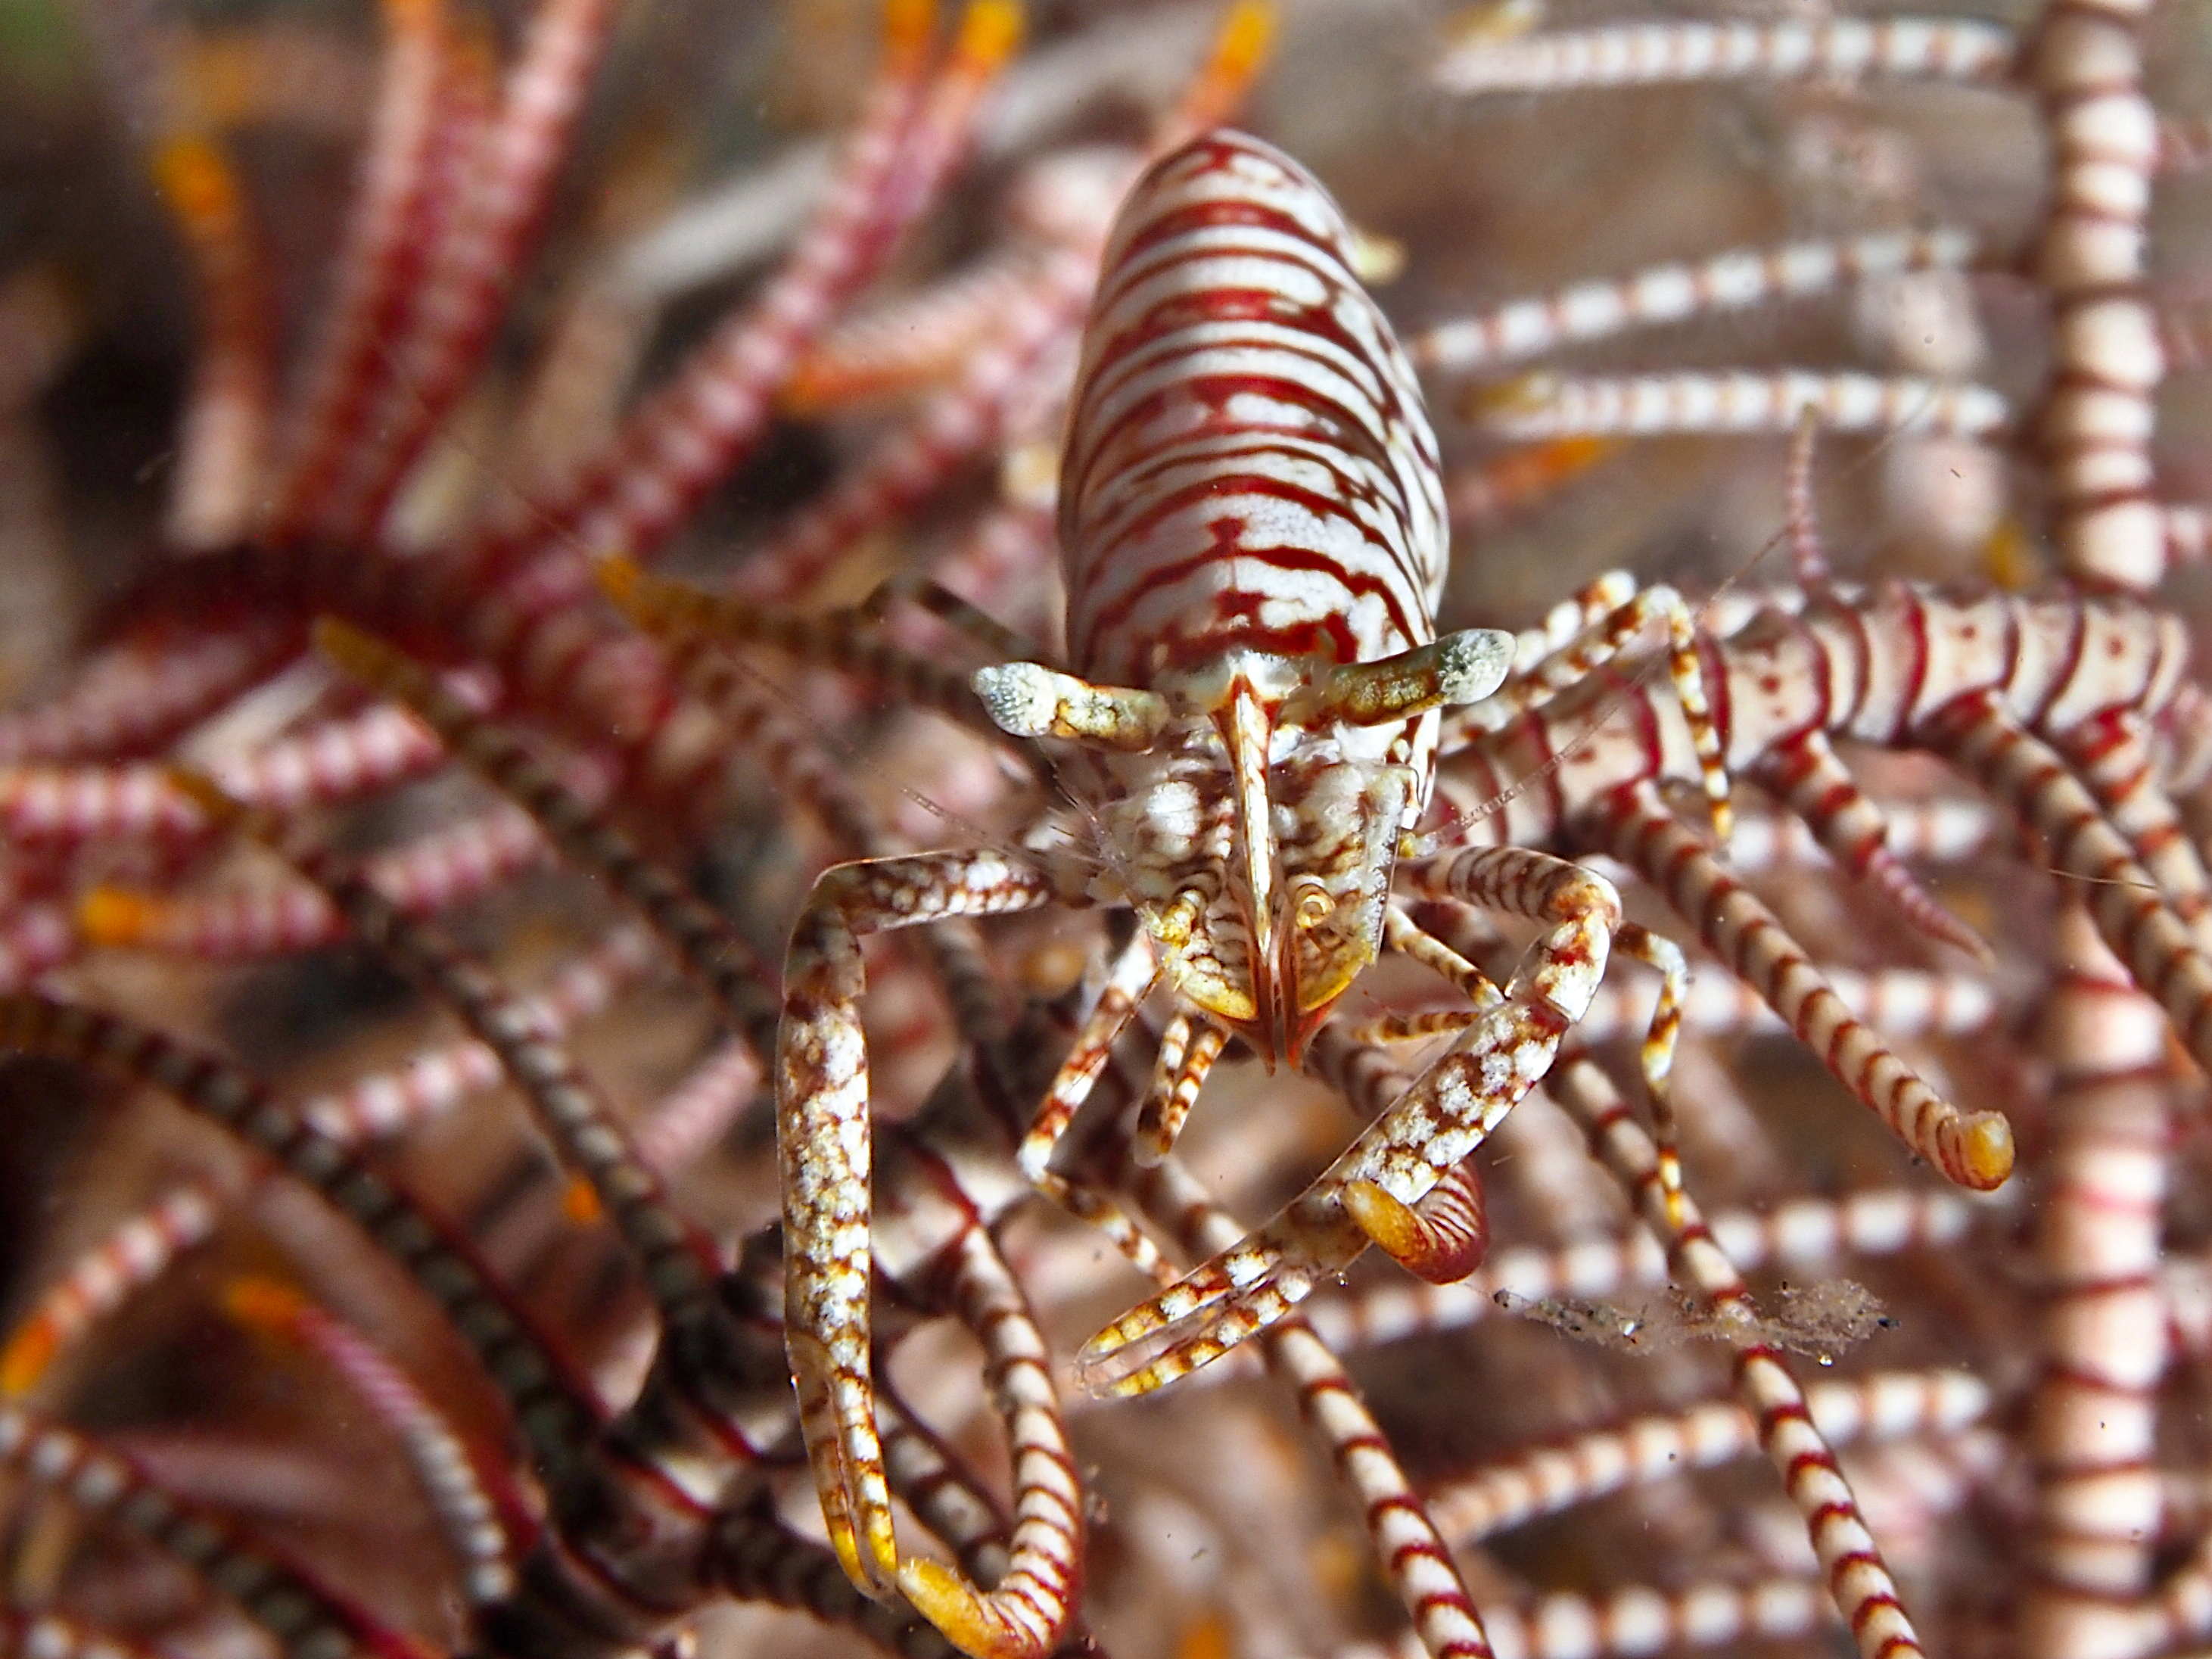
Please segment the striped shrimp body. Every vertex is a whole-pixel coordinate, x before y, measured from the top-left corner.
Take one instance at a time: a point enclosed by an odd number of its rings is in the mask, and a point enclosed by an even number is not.
[[[1004,731],[1040,743],[1060,769],[1072,808],[1052,815],[1022,850],[942,851],[840,866],[823,873],[793,930],[776,1079],[785,1207],[787,1338],[808,1452],[831,1539],[854,1582],[878,1596],[897,1589],[970,1654],[1033,1655],[1050,1649],[1065,1613],[1034,1592],[1054,1565],[1042,1558],[988,1593],[896,1547],[871,1379],[871,1158],[861,935],[896,927],[1056,906],[1127,906],[1141,921],[1018,1151],[1022,1174],[1154,1267],[1159,1255],[1115,1200],[1052,1168],[1053,1152],[1137,1008],[1160,986],[1171,1003],[1132,1148],[1139,1164],[1158,1164],[1227,1042],[1240,1036],[1267,1062],[1322,1063],[1329,1010],[1385,945],[1456,967],[1483,1017],[1449,1056],[1460,1121],[1342,1172],[1300,1239],[1304,1256],[1348,1260],[1371,1240],[1432,1279],[1463,1275],[1481,1244],[1470,1199],[1452,1169],[1472,1146],[1464,1122],[1493,1122],[1540,1079],[1614,949],[1660,965],[1680,992],[1680,953],[1626,921],[1606,883],[1544,854],[1520,854],[1469,874],[1462,896],[1546,921],[1529,966],[1501,992],[1391,908],[1396,864],[1431,798],[1441,710],[1478,702],[1504,681],[1517,641],[1499,631],[1435,632],[1449,550],[1437,454],[1413,376],[1382,317],[1352,276],[1350,236],[1328,194],[1295,163],[1252,138],[1217,131],[1169,153],[1134,185],[1110,236],[1086,334],[1060,483],[1072,665],[1005,662],[975,674],[973,692]],[[1664,619],[1693,742],[1717,779],[1720,761],[1680,599],[1661,589],[1625,596],[1590,621],[1598,659]],[[1060,1548],[1078,1547],[1073,1489],[1041,1479],[1024,1489],[1055,1510]],[[1671,1038],[1671,994],[1649,1044],[1655,1086]]]
[[[1398,841],[1429,804],[1438,705],[1485,696],[1504,677],[1510,636],[1480,630],[1437,641],[1433,621],[1449,550],[1437,452],[1411,373],[1382,317],[1353,278],[1346,226],[1321,187],[1286,157],[1243,136],[1221,131],[1168,158],[1136,186],[1115,228],[1085,340],[1061,482],[1060,530],[1066,565],[1073,677],[1029,663],[984,671],[977,684],[994,719],[1018,735],[1073,739],[1066,780],[1094,816],[1120,894],[1137,908],[1176,991],[1270,1058],[1291,1058],[1381,945],[1383,903]]]
[[[1133,191],[1114,231],[1085,343],[1060,486],[1073,675],[1030,662],[982,671],[975,683],[994,717],[1010,732],[1054,742],[1085,820],[1075,845],[1097,860],[1087,896],[1133,907],[1144,924],[1020,1151],[1031,1180],[1126,1237],[1127,1221],[1054,1174],[1049,1159],[1121,1022],[1158,982],[1175,1004],[1131,1151],[1141,1164],[1164,1158],[1226,1037],[1238,1035],[1268,1063],[1299,1063],[1334,1005],[1387,945],[1455,971],[1484,1020],[1453,1051],[1465,1117],[1494,1122],[1539,1079],[1616,947],[1658,965],[1679,989],[1680,953],[1624,921],[1610,888],[1540,854],[1474,876],[1465,896],[1553,923],[1525,975],[1502,993],[1390,907],[1396,862],[1432,794],[1440,709],[1479,704],[1504,682],[1518,641],[1490,629],[1435,635],[1449,550],[1436,448],[1411,372],[1382,316],[1353,279],[1348,234],[1332,201],[1295,163],[1241,134],[1215,133],[1164,161]],[[1471,1270],[1482,1243],[1466,1178],[1451,1176],[1466,1124],[1437,1121],[1390,1157],[1336,1172],[1297,1246],[1334,1267],[1374,1241],[1424,1277],[1450,1279]],[[1725,789],[1685,611],[1668,591],[1614,593],[1578,644],[1599,661],[1659,618],[1674,638],[1675,690],[1718,810]],[[1124,1322],[1085,1352],[1095,1367],[1142,1337]],[[1656,1104],[1669,1036],[1656,1028],[1647,1058]],[[1092,1380],[1117,1389],[1130,1382],[1106,1366]]]

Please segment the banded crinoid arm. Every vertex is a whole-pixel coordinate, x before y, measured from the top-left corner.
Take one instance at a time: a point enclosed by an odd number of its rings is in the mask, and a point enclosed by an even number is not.
[[[1728,767],[1696,643],[1695,620],[1678,592],[1668,586],[1641,586],[1629,573],[1616,570],[1599,578],[1552,611],[1539,627],[1516,635],[1514,667],[1491,697],[1455,706],[1440,720],[1439,739],[1447,752],[1467,731],[1492,731],[1547,703],[1567,689],[1586,682],[1657,622],[1668,635],[1667,671],[1693,748],[1717,840],[1729,840],[1734,823]]]
[[[1304,1320],[1292,1316],[1265,1333],[1258,1342],[1269,1370],[1296,1390],[1301,1413],[1326,1441],[1340,1476],[1357,1500],[1377,1560],[1407,1608],[1422,1652],[1434,1659],[1491,1659],[1492,1650],[1480,1618],[1443,1539],[1377,1422],[1342,1363]],[[1204,1186],[1171,1158],[1133,1172],[1128,1183],[1133,1202],[1190,1255],[1231,1247],[1240,1231],[1235,1218],[1212,1200]]]
[[[860,1594],[842,1569],[837,1554],[797,1534],[764,1504],[726,1510],[718,1516],[705,1567],[718,1584],[734,1595],[805,1613],[830,1626],[853,1628],[884,1651],[906,1659],[952,1659],[959,1651],[933,1626],[895,1605],[871,1600]]]
[[[258,681],[295,653],[295,631],[286,623],[256,616],[214,620],[179,637],[167,629],[153,637],[126,635],[95,649],[74,665],[63,684],[43,700],[0,714],[0,763],[108,760],[150,752]]]
[[[1946,229],[1924,232],[1877,232],[1845,239],[1731,251],[1696,262],[1652,266],[1625,277],[1586,283],[1503,305],[1480,315],[1434,325],[1407,340],[1408,356],[1419,369],[1438,375],[1466,374],[1541,356],[1564,347],[1735,310],[1819,294],[1899,273],[1960,268],[1973,258],[1976,243],[1969,232]]]
[[[2011,1012],[1984,974],[1901,969],[1860,970],[1825,967],[1820,969],[1830,988],[1856,1018],[1893,1037],[1969,1035],[1990,1031]],[[1692,977],[1680,1007],[1680,1030],[1684,1036],[1710,1037],[1757,1034],[1784,1028],[1760,991],[1740,980],[1707,975]],[[1594,1046],[1650,1030],[1651,1010],[1642,992],[1608,980],[1601,988],[1577,1030],[1581,1042]],[[1421,1041],[1462,1029],[1471,1016],[1464,1003],[1382,1015],[1357,1028],[1356,1035],[1366,1042]]]
[[[590,559],[617,552],[649,558],[720,477],[726,477],[766,433],[776,391],[836,308],[882,267],[902,232],[934,201],[962,155],[981,94],[1018,46],[1023,19],[1015,0],[969,0],[948,63],[932,86],[924,83],[935,9],[929,0],[892,0],[887,7],[884,56],[836,174],[809,223],[764,289],[728,319],[628,416],[609,447],[555,491],[540,512],[511,526],[479,551],[495,568],[527,566],[538,554],[574,562],[556,541],[571,543]]]
[[[2051,171],[2043,228],[2027,263],[2051,305],[2051,353],[2043,398],[2032,419],[2060,567],[2070,579],[2095,586],[2146,591],[2157,586],[2167,568],[2168,544],[2152,447],[2166,359],[2148,293],[2152,176],[2160,155],[2159,123],[2147,94],[2141,27],[2152,9],[2146,0],[2086,0],[2044,10],[2025,56],[2024,77],[2041,106]]]
[[[19,1405],[0,1405],[0,1464],[19,1478],[66,1498],[81,1513],[119,1525],[137,1534],[201,1582],[227,1595],[287,1659],[433,1659],[433,1649],[386,1626],[272,1544],[256,1539],[221,1516],[174,1495],[136,1463],[79,1433],[52,1424]]]
[[[139,1642],[129,1640],[93,1625],[51,1612],[0,1608],[0,1649],[15,1659],[158,1659],[157,1650]]]
[[[491,1461],[467,1444],[455,1427],[398,1364],[364,1334],[279,1280],[249,1278],[233,1280],[222,1293],[225,1312],[243,1325],[297,1342],[318,1353],[347,1383],[387,1431],[399,1441],[460,1571],[461,1587],[469,1604],[479,1607],[495,1601],[513,1590],[509,1521],[527,1522],[528,1511],[515,1492],[501,1483],[496,1501],[487,1478],[496,1479]]]
[[[473,140],[468,167],[456,167],[446,185],[458,198],[446,208],[398,335],[378,343],[374,382],[357,393],[339,464],[313,506],[317,528],[335,540],[357,545],[376,526],[391,499],[460,398],[488,349],[503,306],[544,219],[576,123],[617,15],[616,0],[538,0],[526,24],[494,111],[465,135]]]
[[[1662,1182],[1657,1150],[1636,1124],[1626,1102],[1600,1068],[1577,1055],[1563,1063],[1549,1090],[1583,1127],[1594,1155],[1618,1180],[1642,1219],[1667,1245],[1670,1270],[1709,1305],[1723,1329],[1738,1321],[1732,1381],[1741,1403],[1758,1426],[1759,1444],[1782,1475],[1786,1494],[1802,1516],[1830,1593],[1863,1659],[1899,1659],[1922,1651],[1894,1583],[1826,1439],[1808,1413],[1805,1396],[1780,1353],[1765,1339],[1741,1273],[1718,1245],[1689,1199],[1669,1193]]]
[[[93,890],[80,904],[88,933],[106,943],[216,960],[285,954],[331,943],[344,934],[344,923],[319,891],[306,884],[256,882],[170,895],[104,886]],[[451,909],[546,861],[550,849],[527,816],[503,805],[372,855],[364,866],[365,876],[405,912],[424,915]]]
[[[0,1398],[20,1399],[96,1323],[119,1308],[135,1291],[162,1273],[174,1260],[204,1242],[214,1232],[226,1203],[218,1182],[196,1176],[176,1182],[79,1254],[16,1322],[0,1352]]]
[[[2049,1097],[2051,1146],[2039,1171],[2034,1255],[2044,1297],[2027,1438],[2036,1499],[2018,1623],[2021,1651],[2033,1659],[2130,1650],[2143,1637],[2142,1601],[2152,1583],[2165,1504],[2158,1464],[2160,1388],[2169,1369],[2169,1313],[2160,1268],[2176,1076],[2159,1006],[2130,988],[2075,902],[2060,917],[2058,949],[2066,966],[2051,989],[2037,1026],[2056,1071]]]
[[[2025,825],[2048,837],[2064,830],[2063,869],[2099,881],[2122,873],[2136,886],[2100,889],[2094,914],[2142,983],[2156,986],[2185,1035],[2198,1011],[2185,985],[2203,972],[2188,920],[2200,914],[2206,878],[2149,759],[2151,738],[2180,711],[2188,647],[2180,620],[2124,601],[2069,595],[2031,599],[1994,595],[1960,599],[1897,583],[1873,590],[1828,589],[1789,610],[1770,605],[1730,636],[1706,643],[1732,769],[1819,782],[1818,800],[1802,794],[1814,830],[1848,868],[1881,855],[1878,815],[1824,749],[1827,737],[1940,753],[1974,776]],[[1692,908],[1716,899],[1741,910],[1747,896],[1712,867],[1656,802],[1625,791],[1691,777],[1686,740],[1670,708],[1635,685],[1615,680],[1572,689],[1514,729],[1475,737],[1451,757],[1455,788],[1504,804],[1455,831],[1467,838],[1537,842],[1559,833],[1604,843],[1641,839],[1630,860]],[[1737,944],[1772,956],[1781,937],[1747,912]],[[1541,775],[1544,785],[1506,796],[1506,780]],[[1626,726],[1599,723],[1615,701],[1635,716]],[[1973,1158],[1990,1178],[1999,1174],[1991,1160]]]
[[[1479,10],[1475,26],[1446,52],[1431,71],[1439,86],[1459,93],[1530,92],[1730,79],[1771,81],[1865,77],[1995,81],[2011,72],[2018,43],[2011,31],[1996,24],[1963,18],[1903,16],[1810,21],[1629,23],[1571,32],[1528,33],[1519,15],[1504,29],[1492,23],[1498,7]],[[1531,21],[1541,12],[1533,7],[1525,14]]]
[[[1643,1482],[1663,1480],[1692,1469],[1717,1467],[1759,1449],[1760,1428],[1741,1404],[1723,1399],[1633,1419],[1522,1451],[1458,1476],[1429,1493],[1428,1506],[1440,1531],[1456,1547],[1468,1547],[1493,1534]],[[1921,1372],[1885,1371],[1856,1381],[1824,1382],[1807,1391],[1806,1406],[1812,1425],[1833,1449],[1858,1442],[1934,1435],[1956,1436],[1989,1415],[1991,1391],[1979,1379],[1952,1370]]]
[[[1908,377],[1882,378],[1863,374],[1794,369],[1760,369],[1601,377],[1536,374],[1475,392],[1466,412],[1488,431],[1521,441],[1616,436],[1790,433],[1811,412],[1824,431],[1983,437],[2002,431],[2012,419],[2006,398],[1987,387]]]
[[[1601,878],[1543,854],[1510,848],[1474,850],[1414,866],[1412,876],[1425,890],[1528,917],[1545,925],[1498,1001],[1476,1018],[1344,1155],[1268,1223],[1094,1337],[1078,1358],[1081,1376],[1095,1393],[1140,1395],[1175,1380],[1275,1322],[1364,1250],[1371,1235],[1355,1216],[1364,1212],[1382,1240],[1413,1239],[1408,1258],[1420,1261],[1427,1232],[1399,1212],[1415,1209],[1548,1071],[1560,1042],[1589,1004],[1613,947],[1626,945],[1661,963],[1679,989],[1680,956],[1624,921],[1619,895]],[[1643,1057],[1656,1096],[1671,1055],[1672,1019],[1664,998]]]
[[[282,435],[282,466],[269,481],[268,533],[283,541],[299,533],[341,465],[364,404],[378,388],[380,347],[400,322],[425,253],[426,204],[436,179],[435,156],[459,44],[441,0],[387,0],[381,9],[388,35],[377,94],[332,271],[334,293],[311,350]]]
[[[27,992],[0,999],[0,1048],[74,1060],[161,1091],[270,1158],[348,1217],[431,1297],[482,1362],[489,1378],[504,1396],[539,1468],[550,1479],[571,1468],[587,1449],[602,1416],[593,1394],[513,1305],[504,1288],[479,1266],[467,1242],[347,1147],[288,1109],[253,1075],[219,1057],[107,1013]]]
[[[1662,1651],[1736,1650],[1736,1644],[1753,1640],[1778,1643],[1814,1633],[1825,1620],[1827,1600],[1817,1581],[1779,1573],[1750,1581],[1706,1581],[1679,1588],[1641,1584],[1621,1587],[1597,1595],[1561,1591],[1535,1598],[1528,1606],[1494,1607],[1488,1624],[1499,1659],[1631,1659]],[[1410,1637],[1386,1648],[1368,1643],[1338,1650],[1330,1659],[1421,1659],[1421,1651]]]
[[[178,134],[163,143],[155,157],[155,175],[191,253],[199,297],[201,343],[179,431],[178,456],[165,526],[168,539],[185,550],[221,547],[250,528],[261,476],[276,387],[270,301],[258,236],[237,173],[215,143],[194,134]]]
[[[1394,1278],[1318,1296],[1305,1305],[1304,1316],[1333,1349],[1347,1352],[1468,1327],[1501,1316],[1511,1305],[1610,1297],[1664,1285],[1668,1270],[1664,1251],[1640,1228],[1620,1237],[1596,1237],[1553,1249],[1521,1248],[1498,1252],[1473,1278],[1455,1285],[1431,1285]],[[1973,1235],[1978,1213],[1992,1200],[1971,1200],[1950,1189],[1920,1190],[1874,1188],[1838,1200],[1808,1199],[1788,1201],[1765,1214],[1732,1211],[1714,1215],[1708,1227],[1730,1259],[1746,1273],[1776,1267],[1800,1275],[1832,1274],[1854,1257],[1881,1257],[1908,1251],[1950,1249]]]
[[[403,710],[379,705],[351,715],[335,717],[244,755],[227,756],[210,763],[211,775],[234,798],[276,811],[342,802],[419,775],[438,763],[438,747]],[[0,762],[0,823],[13,839],[48,844],[146,836],[183,841],[204,831],[206,822],[156,763],[125,760],[118,762]],[[487,701],[482,682],[476,675],[453,675],[445,681],[454,696],[471,706]]]
[[[1999,1112],[1963,1113],[1942,1097],[1852,1012],[1769,909],[1729,873],[1664,805],[1650,785],[1617,791],[1590,820],[1598,844],[1639,872],[1694,926],[1708,947],[1751,986],[1854,1097],[1873,1111],[1903,1144],[1960,1185],[1983,1191],[2002,1183],[2013,1167],[2014,1146],[2009,1123]]]

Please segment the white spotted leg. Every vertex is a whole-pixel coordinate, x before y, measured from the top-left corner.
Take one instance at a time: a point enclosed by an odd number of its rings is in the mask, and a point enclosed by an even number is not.
[[[1439,1186],[1549,1069],[1563,1037],[1589,1006],[1614,943],[1626,927],[1618,892],[1601,877],[1553,856],[1518,848],[1466,850],[1412,873],[1425,892],[1475,902],[1548,923],[1506,987],[1501,1000],[1480,1016],[1342,1157],[1268,1223],[1097,1334],[1079,1355],[1079,1375],[1093,1393],[1119,1396],[1146,1394],[1190,1372],[1282,1319],[1320,1283],[1347,1265],[1371,1242],[1344,1199],[1354,1182],[1410,1211]]]
[[[1370,1237],[1409,1271],[1432,1283],[1453,1283],[1478,1267],[1486,1237],[1481,1191],[1473,1170],[1461,1170],[1409,1210],[1371,1182],[1356,1182],[1346,1191],[1346,1205]],[[1668,1079],[1688,995],[1688,967],[1680,947],[1637,924],[1623,922],[1614,934],[1613,948],[1658,970],[1662,984],[1639,1053],[1671,1215],[1679,1215],[1681,1203],[1680,1163]],[[1385,941],[1389,947],[1422,963],[1468,997],[1470,1008],[1384,1017],[1360,1034],[1377,1042],[1415,1041],[1465,1029],[1502,997],[1482,971],[1395,907],[1386,915]],[[1461,873],[1479,887],[1482,866]]]
[[[1040,870],[994,851],[924,854],[837,866],[822,875],[794,927],[787,964],[785,1006],[777,1066],[778,1142],[784,1199],[787,1343],[808,1455],[832,1546],[855,1584],[884,1598],[912,1577],[918,1607],[942,1604],[942,1570],[902,1574],[871,1383],[871,1145],[867,1057],[858,1004],[866,987],[860,935],[949,918],[1002,915],[1069,901]]]

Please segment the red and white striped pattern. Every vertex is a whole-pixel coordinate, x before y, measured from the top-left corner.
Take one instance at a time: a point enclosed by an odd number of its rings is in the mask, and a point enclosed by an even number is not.
[[[1998,431],[2011,419],[2007,400],[1988,387],[1911,377],[1882,378],[1858,373],[1778,369],[1768,371],[1693,372],[1607,378],[1534,375],[1480,396],[1474,411],[1489,430],[1521,441],[1581,436],[1787,433],[1810,412],[1825,432],[1909,432],[1979,437]]]
[[[1426,372],[1460,374],[1537,357],[1568,346],[1648,328],[1834,290],[1851,283],[1902,272],[1959,267],[1974,256],[1972,234],[1954,228],[1923,232],[1879,232],[1850,238],[1730,251],[1695,263],[1651,266],[1625,277],[1583,283],[1535,297],[1512,301],[1484,313],[1438,324],[1408,342],[1409,356]]]
[[[2007,73],[2015,48],[2014,36],[1999,25],[1965,19],[1890,17],[1759,22],[1745,21],[1638,23],[1503,40],[1484,33],[1447,53],[1433,72],[1438,85],[1465,94],[1744,79],[1780,81],[1851,76],[1990,81]]]
[[[1350,662],[1379,658],[1429,641],[1448,554],[1437,453],[1412,373],[1382,316],[1353,276],[1351,241],[1334,203],[1304,170],[1272,148],[1237,132],[1215,131],[1162,161],[1133,188],[1110,240],[1085,344],[1061,481],[1060,531],[1068,576],[1070,651],[1077,672],[1119,684],[1150,684],[1161,665],[1189,669],[1237,647]]]

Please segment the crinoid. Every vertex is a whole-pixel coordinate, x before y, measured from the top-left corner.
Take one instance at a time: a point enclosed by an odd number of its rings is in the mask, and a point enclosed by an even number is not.
[[[2191,96],[2203,52],[2172,10],[2068,3],[2034,17],[1546,18],[1518,0],[1456,19],[1346,0],[1257,10],[1018,15],[1010,5],[641,9],[591,0],[225,10],[85,3],[75,40],[101,114],[58,88],[0,129],[31,212],[0,297],[0,568],[27,614],[38,581],[116,596],[0,630],[23,691],[0,735],[0,1135],[28,1188],[0,1419],[10,1526],[2,1645],[43,1653],[212,1647],[597,1658],[696,1642],[714,1652],[1620,1655],[1705,1649],[2148,1658],[2212,1640],[2202,1074],[2212,1054],[2212,892],[2198,848],[2208,736],[2193,632],[2193,368],[2196,125],[2154,111]],[[112,173],[21,160],[58,131],[106,132]],[[139,391],[173,357],[174,410]]]

